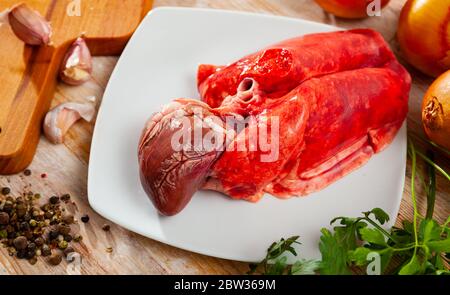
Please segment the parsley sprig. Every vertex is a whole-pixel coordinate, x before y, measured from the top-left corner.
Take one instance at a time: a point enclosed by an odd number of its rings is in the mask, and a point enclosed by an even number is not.
[[[433,217],[436,192],[436,170],[450,181],[450,177],[448,173],[434,162],[434,157],[432,151],[425,154],[418,150],[412,141],[408,141],[408,155],[411,159],[411,195],[414,213],[412,221],[403,221],[401,227],[393,227],[388,231],[382,226],[390,220],[388,214],[379,207],[366,212],[362,212],[362,216],[354,218],[342,216],[334,218],[329,225],[335,225],[332,230],[322,227],[319,248],[322,256],[321,260],[300,260],[291,265],[287,263],[287,253],[296,256],[297,254],[293,246],[295,243],[299,244],[297,236],[274,243],[269,247],[266,258],[258,264],[251,265],[250,273],[258,272],[264,274],[351,274],[358,268],[364,270],[370,266],[372,255],[377,255],[380,259],[380,273],[387,274],[450,274],[449,268],[450,260],[450,215],[444,224],[439,224]],[[427,209],[426,216],[422,217],[418,212],[416,196],[416,177],[421,180],[427,195]],[[419,156],[427,165],[428,182],[422,175],[417,173],[417,160]]]

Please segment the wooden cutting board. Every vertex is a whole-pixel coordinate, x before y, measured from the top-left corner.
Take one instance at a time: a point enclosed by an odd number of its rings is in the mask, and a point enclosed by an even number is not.
[[[74,40],[83,33],[86,37],[92,55],[118,55],[124,47],[141,20],[151,8],[153,0],[28,0],[24,1],[12,0],[0,0],[0,12],[18,3],[23,2],[38,11],[50,21],[53,27],[52,46],[44,47],[38,47],[26,46],[23,42],[16,38],[9,26],[5,25],[0,25],[0,162],[0,174],[11,174],[21,171],[29,165],[35,153],[41,129],[42,120],[50,105],[57,80],[59,66],[67,49]]]

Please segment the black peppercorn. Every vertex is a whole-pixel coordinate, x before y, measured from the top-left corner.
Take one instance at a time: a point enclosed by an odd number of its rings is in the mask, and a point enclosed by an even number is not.
[[[30,176],[31,174],[31,170],[29,169],[25,169],[23,173],[24,173],[25,176]]]
[[[5,196],[9,194],[10,194],[11,191],[10,188],[6,187],[3,187],[1,191],[2,195],[6,195]]]
[[[17,254],[17,258],[22,259],[24,259],[26,257],[27,251],[23,249],[22,250],[18,250],[16,256]]]
[[[59,198],[58,196],[52,196],[51,198],[50,196],[49,202],[54,205],[58,203],[60,199]]]
[[[89,217],[86,213],[85,216],[84,214],[81,218],[81,221],[84,223],[88,223],[90,218]]]
[[[49,233],[49,239],[52,240],[57,239],[58,235],[59,235],[58,231],[54,230],[51,230]]]

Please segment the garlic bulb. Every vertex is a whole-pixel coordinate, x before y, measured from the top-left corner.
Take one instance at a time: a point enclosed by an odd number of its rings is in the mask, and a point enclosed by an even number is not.
[[[61,67],[60,74],[61,80],[70,85],[79,85],[89,80],[92,72],[92,58],[89,50],[84,39],[82,37],[78,37],[75,41],[70,47],[67,52],[63,60]]]
[[[36,11],[28,7],[24,2],[20,4],[15,6],[9,11],[8,16],[8,20],[11,27],[16,36],[24,42],[29,45],[49,45],[51,41],[51,37],[52,31],[50,24]]]
[[[59,105],[47,113],[47,114],[44,120],[44,126],[43,124],[44,133],[48,140],[55,144],[63,143],[64,139],[64,136],[73,124],[77,122],[81,118],[89,122],[93,119],[95,112],[95,107],[91,104],[86,104],[74,103],[68,102],[70,103],[64,103]]]

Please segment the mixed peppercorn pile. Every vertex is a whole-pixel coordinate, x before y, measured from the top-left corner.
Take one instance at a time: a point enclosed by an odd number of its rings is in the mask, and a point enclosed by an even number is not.
[[[28,192],[18,197],[11,197],[9,188],[5,187],[1,189],[0,202],[0,240],[11,256],[15,256],[20,259],[26,259],[32,264],[36,264],[38,256],[46,257],[47,262],[52,265],[56,265],[60,264],[64,256],[69,263],[74,256],[70,254],[75,252],[70,243],[81,241],[82,236],[73,234],[70,225],[75,222],[75,217],[65,209],[63,204],[70,202],[70,195],[66,194],[61,196],[52,196],[46,202],[41,205],[41,195]]]

